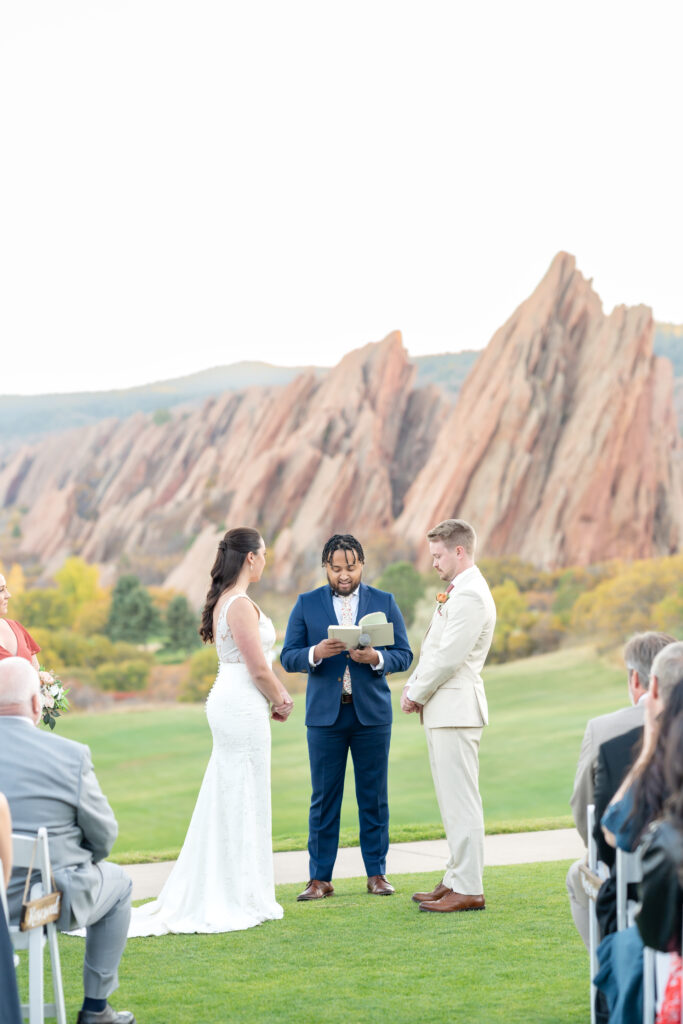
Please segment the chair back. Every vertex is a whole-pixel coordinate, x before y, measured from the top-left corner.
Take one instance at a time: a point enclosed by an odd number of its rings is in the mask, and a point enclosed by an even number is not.
[[[593,981],[598,971],[597,949],[598,941],[598,930],[595,900],[589,899],[589,960],[590,982],[590,1004],[591,1024],[596,1024],[596,1001],[597,991]],[[597,874],[597,846],[594,836],[595,814],[595,805],[591,803],[587,807],[588,866],[592,873]]]
[[[642,864],[640,848],[630,854],[617,846],[616,856],[617,921],[617,930],[621,931],[632,923],[638,906],[633,903],[629,909],[627,886],[631,883],[641,882],[642,878]]]
[[[22,1003],[22,1012],[31,1024],[42,1024],[46,1016],[56,1017],[58,1024],[67,1024],[56,926],[53,921],[41,928],[35,927],[23,933],[17,925],[10,926],[10,934],[15,950],[28,950],[29,968],[29,1003]],[[52,891],[52,882],[47,829],[40,826],[36,836],[12,833],[13,866],[28,869],[33,862],[32,874],[37,870],[40,880],[33,881],[30,888],[30,899],[37,898]],[[46,941],[49,946],[54,1002],[44,1002],[44,976],[43,951]]]
[[[48,836],[45,828],[41,826],[38,830],[37,836],[12,833],[12,839],[13,861],[14,867],[24,868],[28,869],[33,859],[33,869],[39,872],[44,892],[49,892],[51,887],[51,878]]]
[[[0,904],[4,912],[7,923],[9,926],[9,918],[6,888],[4,878],[4,869],[2,860],[0,857]]]

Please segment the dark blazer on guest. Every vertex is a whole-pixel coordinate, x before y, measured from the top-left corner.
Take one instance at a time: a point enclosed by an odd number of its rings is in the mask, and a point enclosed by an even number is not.
[[[600,823],[604,813],[638,754],[643,733],[643,727],[639,726],[600,745],[596,762],[594,786],[595,820],[595,828],[594,833],[598,850],[598,858],[611,867],[615,862],[616,856],[615,851],[606,841]]]
[[[361,583],[360,587],[356,622],[368,613],[382,611],[394,626],[394,646],[380,648],[384,661],[384,672],[375,671],[370,665],[353,662],[347,652],[323,660],[319,666],[312,668],[309,663],[309,649],[327,637],[328,625],[337,623],[330,586],[326,585],[300,595],[290,615],[280,661],[287,672],[304,672],[308,674],[306,697],[306,726],[328,726],[335,722],[339,714],[344,668],[350,669],[354,708],[361,725],[384,725],[392,722],[391,696],[386,677],[388,673],[408,670],[412,660],[412,654],[401,613],[392,594]]]

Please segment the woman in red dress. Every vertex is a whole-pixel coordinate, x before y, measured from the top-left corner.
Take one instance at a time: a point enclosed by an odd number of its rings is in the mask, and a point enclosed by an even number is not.
[[[9,600],[11,596],[4,576],[0,573],[0,659],[12,656],[24,657],[33,664],[35,668],[39,671],[39,663],[36,655],[41,649],[25,628],[18,622],[5,618],[7,613]]]

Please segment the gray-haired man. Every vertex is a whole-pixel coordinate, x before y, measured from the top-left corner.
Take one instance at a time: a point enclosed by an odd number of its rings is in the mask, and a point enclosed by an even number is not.
[[[116,820],[95,776],[88,747],[36,728],[41,712],[38,674],[30,662],[17,656],[0,660],[0,787],[9,801],[14,831],[34,836],[42,825],[48,830],[50,856],[57,886],[64,895],[58,926],[62,931],[84,926],[86,933],[84,968],[84,1001],[77,1024],[136,1024],[132,1013],[113,1011],[106,998],[118,987],[118,966],[127,940],[132,884],[128,875],[118,866],[105,861],[117,834]],[[19,869],[13,873],[8,891],[10,918],[18,919],[25,877]]]
[[[637,729],[643,729],[651,669],[655,657],[668,645],[675,642],[675,638],[663,633],[650,631],[634,635],[624,647],[623,656],[627,671],[630,706],[589,720],[584,734],[570,803],[576,828],[587,845],[586,813],[588,805],[594,802],[594,774],[595,762],[602,744]],[[588,923],[588,898],[581,883],[580,866],[586,862],[585,856],[572,864],[567,874],[566,883],[574,922],[587,948],[589,944]],[[630,766],[628,760],[623,766],[622,778]]]

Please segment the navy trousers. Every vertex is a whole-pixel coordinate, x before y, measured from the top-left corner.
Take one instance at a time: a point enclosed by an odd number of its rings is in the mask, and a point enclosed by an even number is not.
[[[392,725],[364,726],[359,722],[353,704],[340,704],[340,713],[332,726],[309,726],[307,731],[312,790],[309,818],[309,838],[310,878],[325,881],[331,880],[338,847],[341,809],[347,760],[349,750],[353,761],[359,818],[361,852],[368,876],[385,874],[389,837],[389,814],[387,788],[388,760]]]

